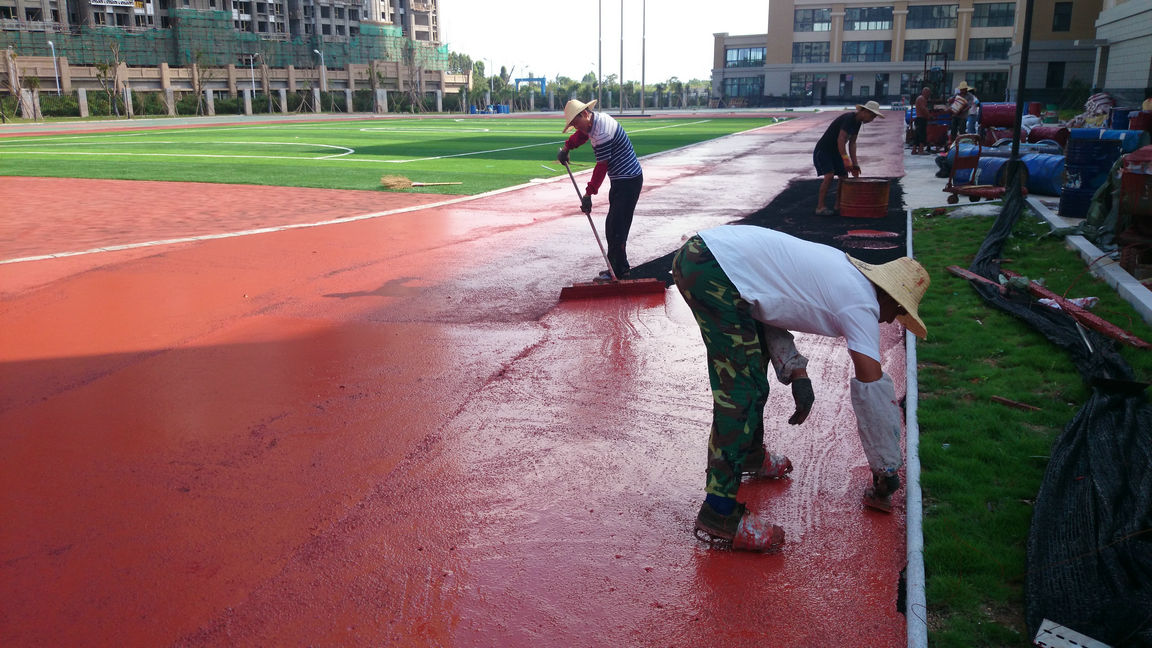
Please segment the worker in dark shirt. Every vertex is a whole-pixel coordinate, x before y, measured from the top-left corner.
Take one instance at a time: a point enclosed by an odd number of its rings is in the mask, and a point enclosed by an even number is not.
[[[862,124],[871,122],[877,117],[884,118],[876,101],[870,101],[862,105],[856,105],[855,112],[847,112],[835,119],[828,127],[814,149],[813,160],[817,174],[824,177],[819,190],[816,216],[831,216],[835,212],[824,204],[834,176],[844,177],[851,173],[853,177],[859,177],[861,171],[857,156],[856,147],[857,137]]]

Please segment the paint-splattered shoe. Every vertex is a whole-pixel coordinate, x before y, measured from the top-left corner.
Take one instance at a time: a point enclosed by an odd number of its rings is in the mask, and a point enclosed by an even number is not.
[[[866,507],[890,514],[892,510],[891,496],[901,487],[899,477],[894,472],[890,473],[873,473],[873,485],[864,490],[863,502]]]
[[[742,468],[742,474],[757,479],[782,479],[792,472],[793,468],[792,463],[787,456],[774,454],[761,445],[749,453]]]
[[[695,526],[695,534],[698,539],[716,548],[729,548],[735,550],[768,553],[776,553],[782,549],[784,542],[784,532],[782,528],[748,512],[743,503],[738,503],[730,515],[720,515],[706,501],[700,509]]]

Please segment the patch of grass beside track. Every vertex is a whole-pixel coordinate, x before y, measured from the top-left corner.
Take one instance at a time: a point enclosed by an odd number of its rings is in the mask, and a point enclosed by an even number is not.
[[[565,174],[555,159],[556,151],[567,136],[561,133],[561,119],[454,119],[436,118],[196,127],[102,133],[0,138],[0,175],[182,181],[369,190],[380,190],[380,178],[385,175],[403,176],[418,182],[461,182],[457,185],[416,188],[412,191],[469,195]],[[773,119],[712,119],[703,117],[678,119],[621,119],[640,157],[771,124]],[[591,168],[595,160],[590,144],[572,153],[573,171]]]
[[[1035,500],[1053,443],[1090,394],[1070,360],[1039,333],[1006,313],[986,305],[966,281],[945,271],[950,264],[967,268],[991,225],[992,218],[929,216],[931,210],[920,210],[914,223],[916,256],[933,277],[920,312],[928,327],[929,339],[918,343],[920,452],[923,469],[925,557],[931,646],[963,648],[1031,645],[1024,619],[1025,547]],[[1092,311],[1145,340],[1152,340],[1152,329],[1108,285],[1090,275],[1081,259],[1058,238],[1047,236],[1049,225],[1026,212],[1003,250],[1005,268],[1044,282],[1049,289],[1066,297],[1097,296],[1101,300]],[[1121,351],[1141,381],[1152,381],[1152,353],[1124,345]],[[1039,407],[1039,411],[1023,411],[992,402],[993,395]]]

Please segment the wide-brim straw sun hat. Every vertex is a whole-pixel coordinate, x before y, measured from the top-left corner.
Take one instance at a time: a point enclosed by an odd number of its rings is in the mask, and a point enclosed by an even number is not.
[[[896,319],[915,335],[926,340],[926,326],[918,314],[918,306],[930,283],[929,275],[922,265],[910,257],[902,257],[890,262],[878,265],[870,264],[845,254],[849,261],[871,282],[893,298],[907,314],[898,315]]]
[[[879,105],[876,101],[869,101],[864,104],[857,104],[856,107],[857,110],[867,110],[873,113],[882,119],[886,117],[881,113]]]
[[[572,99],[565,104],[564,112],[565,126],[562,132],[567,132],[572,126],[572,121],[581,113],[585,110],[593,108],[597,104],[597,100],[593,99],[587,104],[583,103],[576,99]]]
[[[967,81],[962,81],[959,85],[957,89],[960,90],[969,90],[973,89],[965,82]]]

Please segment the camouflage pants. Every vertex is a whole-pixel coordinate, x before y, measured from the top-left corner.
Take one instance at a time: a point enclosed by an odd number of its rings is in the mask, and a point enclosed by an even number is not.
[[[691,309],[699,326],[707,351],[708,372],[714,403],[708,455],[706,493],[724,497],[735,497],[740,484],[742,466],[747,453],[763,443],[763,410],[769,394],[768,370],[770,361],[762,326],[751,314],[751,304],[743,299],[699,236],[694,236],[687,241],[673,258],[673,274],[676,285]]]

